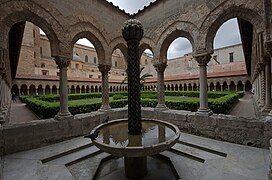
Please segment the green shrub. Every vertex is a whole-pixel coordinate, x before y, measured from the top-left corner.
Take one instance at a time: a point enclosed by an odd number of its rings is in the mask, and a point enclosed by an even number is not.
[[[113,100],[128,99],[126,98],[128,97],[121,94],[115,94],[111,97],[113,97]]]

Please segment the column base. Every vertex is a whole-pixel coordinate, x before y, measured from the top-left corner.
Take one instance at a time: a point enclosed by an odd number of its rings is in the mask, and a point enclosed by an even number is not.
[[[110,106],[106,106],[105,108],[105,106],[101,106],[100,109],[97,110],[100,112],[106,112],[110,110],[112,108]]]
[[[125,173],[127,177],[127,178],[132,179],[140,179],[146,176],[147,174],[147,158],[146,156],[144,157],[125,157],[124,159],[125,169]]]
[[[168,110],[169,108],[164,104],[157,104],[156,108],[154,109],[157,110],[161,111],[164,110]]]
[[[203,116],[209,116],[213,114],[213,112],[209,109],[198,109],[198,112],[197,110],[196,115]]]
[[[53,118],[56,120],[61,121],[73,118],[73,115],[69,112],[65,113],[59,113]]]

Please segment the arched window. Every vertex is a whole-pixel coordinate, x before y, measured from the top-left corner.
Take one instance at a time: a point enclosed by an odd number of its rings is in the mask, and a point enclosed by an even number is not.
[[[41,68],[45,68],[45,64],[43,63],[41,63]]]
[[[146,58],[145,60],[145,64],[149,63],[148,62]]]
[[[118,64],[116,60],[115,62],[115,66],[116,68]]]
[[[95,56],[93,59],[94,64],[98,63],[97,62],[97,60]]]
[[[85,58],[85,62],[88,63],[88,56],[86,54]]]

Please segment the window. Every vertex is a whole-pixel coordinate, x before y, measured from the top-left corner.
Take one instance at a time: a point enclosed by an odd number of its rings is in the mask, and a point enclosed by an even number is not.
[[[94,72],[94,69],[92,69],[91,72]]]
[[[98,63],[97,62],[97,60],[95,56],[93,59],[94,64]]]
[[[45,68],[45,64],[43,62],[41,65],[41,68]]]
[[[57,72],[57,76],[61,75],[59,74],[61,73]]]
[[[233,52],[232,52],[230,53],[229,54],[229,59],[230,63],[233,62],[233,58],[234,60],[233,56]]]
[[[79,64],[76,64],[76,69],[79,69]]]
[[[42,70],[42,75],[48,75],[48,71],[46,70]]]
[[[93,76],[94,75],[89,75],[89,78],[92,78]]]
[[[84,69],[84,66],[82,64],[82,69]]]
[[[36,34],[34,29],[33,32],[33,36],[35,39],[35,34]]]
[[[148,62],[146,58],[145,60],[145,64],[149,63]]]
[[[86,54],[85,58],[85,62],[88,63],[88,56]]]
[[[117,61],[115,61],[115,67],[117,67]]]
[[[102,78],[101,77],[101,75],[98,75],[98,79]]]
[[[34,59],[36,59],[36,52],[34,50]]]
[[[40,47],[40,57],[42,57],[43,51],[42,52],[42,47]]]

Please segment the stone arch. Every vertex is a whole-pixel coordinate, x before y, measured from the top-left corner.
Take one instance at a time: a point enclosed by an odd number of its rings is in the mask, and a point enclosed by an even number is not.
[[[251,90],[252,89],[252,85],[250,81],[248,79],[245,84],[245,91],[247,91],[247,92]]]
[[[124,57],[124,61],[125,59],[124,63],[126,67],[127,65],[127,48],[126,43],[122,37],[123,40],[121,40],[121,36],[120,38],[116,38],[110,45],[112,47],[112,51],[111,49],[109,56],[111,58],[109,58],[111,61],[106,63],[112,65],[112,56],[113,52],[117,49],[119,49],[122,53]]]
[[[21,95],[28,95],[29,93],[28,94],[28,89],[26,84],[25,84],[21,85],[21,86],[20,90],[21,88],[21,93],[20,91]]]
[[[238,81],[237,86],[237,91],[243,91],[244,90],[242,81]]]
[[[190,82],[188,85],[188,91],[192,91],[193,90],[192,85]]]
[[[71,33],[73,34],[72,37],[73,37],[70,45],[70,54],[73,50],[73,47],[74,45],[79,39],[84,38],[88,39],[94,46],[98,57],[98,64],[105,64],[106,56],[105,49],[108,49],[105,38],[104,37],[96,28],[91,27],[87,24],[83,23],[79,23],[77,24],[72,26],[73,32]],[[74,26],[75,29],[73,29]],[[84,31],[81,30],[84,29]]]
[[[75,91],[75,87],[76,86],[72,85],[70,90],[71,94],[75,94],[76,90]]]
[[[86,93],[86,90],[84,85],[82,85],[81,89],[81,93]]]
[[[159,51],[159,61],[166,62],[167,60],[167,51],[171,43],[176,39],[180,37],[182,37],[187,38],[190,42],[192,46],[193,52],[195,48],[194,39],[191,32],[196,28],[192,25],[192,24],[184,22],[176,22],[171,25],[161,34],[160,38],[157,43],[159,46],[160,44]]]
[[[202,22],[204,22],[201,26],[200,32],[200,36],[204,38],[204,42],[202,49],[206,49],[209,52],[213,52],[213,43],[216,33],[222,24],[228,20],[232,18],[237,18],[245,20],[251,23],[257,30],[257,32],[261,32],[265,27],[263,23],[263,19],[261,15],[255,10],[244,7],[243,7],[236,5],[230,5],[231,1],[228,2],[223,4],[218,8],[208,15],[206,19]],[[198,41],[202,42],[200,37]]]
[[[224,91],[228,90],[228,85],[226,81],[224,81],[222,86],[223,90]]]
[[[80,92],[80,86],[78,84],[76,87],[76,94],[79,94]]]
[[[32,1],[9,1],[0,5],[6,10],[1,14],[1,31],[0,29],[1,38],[6,38],[1,42],[7,42],[5,43],[7,46],[8,38],[8,33],[12,26],[19,22],[28,21],[40,27],[46,34],[50,42],[51,50],[51,55],[54,56],[58,55],[60,50],[59,45],[60,39],[65,36],[62,34],[65,28],[60,24],[62,16],[57,9],[51,10],[53,11],[49,11],[43,7],[43,5],[48,7],[48,4],[44,5],[42,1],[40,5]]]
[[[86,87],[86,93],[90,93],[90,89],[88,84]]]
[[[235,91],[236,90],[234,81],[231,81],[229,87],[230,91]]]
[[[154,56],[155,45],[153,41],[152,40],[145,37],[141,40],[141,42],[139,48],[139,52],[140,56],[142,55],[145,49],[148,49],[152,51],[152,52]]]
[[[56,85],[53,85],[52,88],[52,94],[58,94],[58,90]]]
[[[217,82],[216,85],[216,91],[221,91],[221,86],[220,82]]]
[[[214,83],[212,81],[210,84],[210,91],[214,91],[215,90]]]
[[[39,95],[43,95],[43,86],[41,85],[39,85],[37,89],[38,96]]]
[[[29,95],[33,96],[36,95],[36,89],[35,85],[31,84],[29,87]]]
[[[46,85],[45,90],[45,94],[50,94],[50,86],[48,85]]]
[[[13,93],[13,92],[17,95],[15,96],[19,96],[20,95],[18,86],[19,85],[15,84],[12,86],[11,93]]]
[[[187,84],[185,83],[183,87],[184,87],[184,91],[188,91]]]

